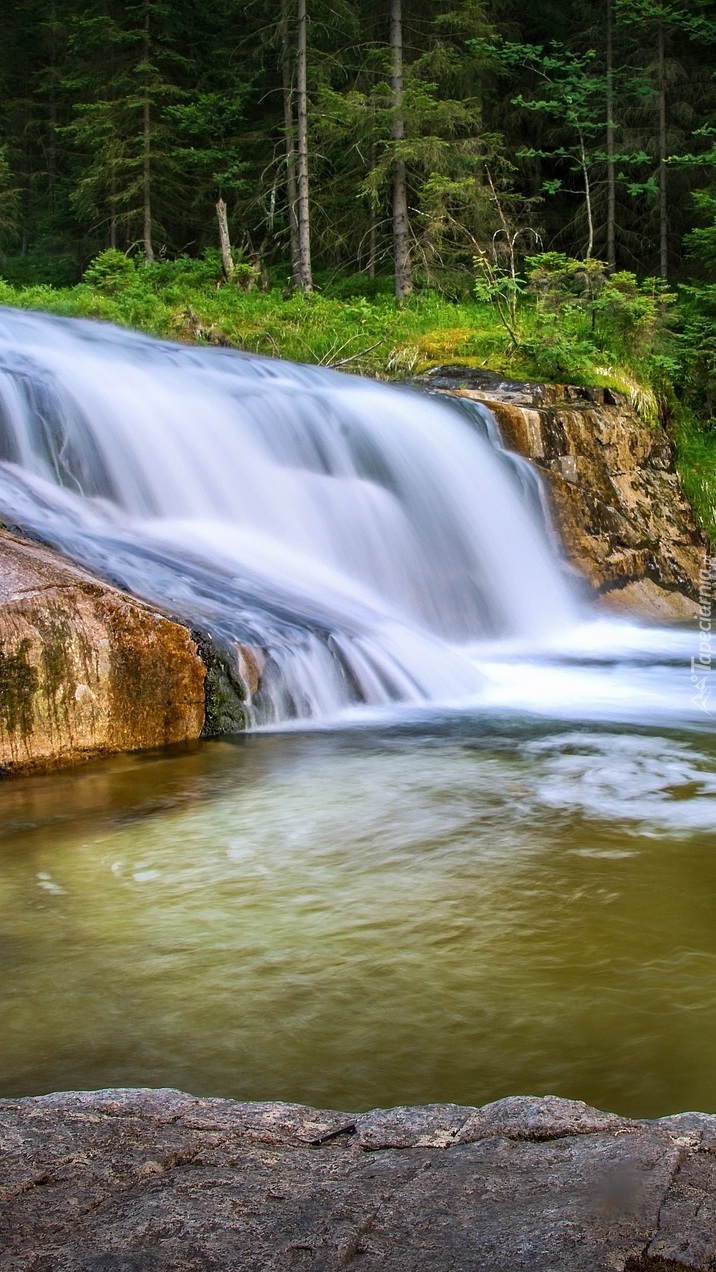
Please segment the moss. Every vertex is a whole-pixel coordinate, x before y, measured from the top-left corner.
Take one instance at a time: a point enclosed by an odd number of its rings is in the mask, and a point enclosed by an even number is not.
[[[210,737],[228,733],[241,732],[247,728],[248,721],[245,703],[246,695],[245,687],[231,665],[229,652],[220,650],[210,636],[193,630],[192,635],[206,670],[206,678],[204,683],[205,699],[205,718],[202,736]]]
[[[55,729],[61,731],[68,723],[77,684],[71,646],[73,637],[73,624],[68,614],[55,606],[35,616],[35,625],[42,638],[41,661],[43,694]]]
[[[24,741],[33,732],[34,722],[34,698],[39,686],[39,675],[36,667],[31,664],[28,657],[31,644],[30,639],[23,639],[13,653],[6,653],[0,646],[0,717],[7,733],[12,736],[19,734]]]

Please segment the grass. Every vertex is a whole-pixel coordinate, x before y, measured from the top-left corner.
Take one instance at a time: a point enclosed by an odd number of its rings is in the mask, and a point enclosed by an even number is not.
[[[417,293],[398,309],[388,289],[368,296],[358,290],[364,280],[358,278],[353,295],[344,279],[337,295],[316,292],[309,294],[251,291],[227,285],[217,289],[217,272],[210,262],[182,260],[131,270],[93,284],[86,282],[65,289],[41,285],[15,287],[0,280],[0,303],[20,308],[38,309],[58,315],[93,318],[141,330],[152,335],[187,342],[224,343],[254,353],[343,368],[358,373],[387,378],[414,375],[436,364],[456,362],[517,378],[562,380],[620,388],[619,373],[608,367],[602,354],[576,341],[545,350],[537,332],[530,332],[530,314],[525,310],[527,337],[524,346],[514,350],[494,306],[488,302],[446,300],[434,292]]]
[[[692,414],[683,413],[676,428],[677,468],[687,498],[692,508],[697,523],[705,532],[712,543],[716,546],[716,432],[702,430]]]
[[[504,356],[505,337],[498,319],[488,306],[467,303],[456,307],[432,295],[416,296],[398,310],[391,296],[335,298],[318,293],[282,295],[278,289],[265,293],[194,281],[160,267],[146,269],[114,289],[102,289],[83,283],[63,290],[42,286],[16,288],[0,281],[0,304],[38,310],[66,316],[94,318],[141,330],[153,335],[186,342],[225,343],[249,352],[323,365],[340,366],[352,371],[389,378],[416,373],[440,361],[459,359],[473,366],[489,366],[497,370],[507,361]]]

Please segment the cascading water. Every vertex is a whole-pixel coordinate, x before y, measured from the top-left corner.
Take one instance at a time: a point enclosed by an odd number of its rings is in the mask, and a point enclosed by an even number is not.
[[[296,718],[331,720],[354,705],[405,702],[461,703],[480,699],[489,669],[483,650],[546,647],[577,627],[581,618],[539,510],[536,478],[525,463],[500,451],[493,419],[485,408],[437,399],[417,390],[380,385],[333,372],[225,351],[179,347],[101,325],[0,310],[0,516],[209,633],[228,650],[238,641],[260,650],[265,659],[261,689],[252,707],[256,725]]]

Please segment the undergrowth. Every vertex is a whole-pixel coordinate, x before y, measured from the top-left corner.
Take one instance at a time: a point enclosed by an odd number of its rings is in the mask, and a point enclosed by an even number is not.
[[[677,451],[677,467],[687,499],[691,505],[698,525],[705,531],[712,543],[716,544],[716,431],[703,429],[690,412],[682,412],[675,430]]]
[[[43,285],[16,287],[0,280],[0,304],[40,310],[63,316],[92,318],[138,329],[157,336],[183,341],[227,344],[253,353],[330,366],[379,377],[397,378],[415,375],[436,364],[456,362],[518,378],[576,382],[620,388],[624,371],[640,382],[645,380],[643,368],[624,364],[623,354],[605,360],[603,348],[587,339],[588,333],[556,331],[553,339],[525,305],[525,337],[517,348],[507,335],[494,304],[478,300],[450,301],[431,291],[416,293],[398,309],[392,296],[390,279],[370,280],[360,277],[336,279],[322,291],[304,295],[276,285],[268,293],[260,290],[249,266],[237,285],[223,283],[216,254],[209,252],[200,260],[185,258],[138,267],[119,252],[107,251],[94,260],[80,284],[66,288]]]

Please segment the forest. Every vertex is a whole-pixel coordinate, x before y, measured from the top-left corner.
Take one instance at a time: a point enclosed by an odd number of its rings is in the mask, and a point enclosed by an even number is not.
[[[111,0],[7,0],[2,15],[0,147],[0,272],[5,302],[97,315],[183,338],[209,339],[370,372],[403,374],[428,361],[462,359],[550,378],[633,382],[664,420],[678,401],[691,493],[704,524],[710,524],[712,494],[699,486],[714,467],[712,437],[716,412],[716,22],[709,0],[602,0],[598,5],[518,4],[513,0],[395,0],[380,6],[366,0],[283,0],[272,14],[256,0],[121,4]]]
[[[716,25],[708,0],[675,5],[654,0],[612,0],[596,5],[519,5],[509,0],[405,0],[404,6],[317,0],[284,4],[274,18],[256,0],[209,0],[201,5],[147,0],[137,3],[13,0],[2,7],[2,253],[5,278],[71,283],[103,247],[144,253],[146,260],[198,254],[216,243],[215,202],[225,199],[232,236],[248,255],[267,265],[291,261],[295,285],[310,289],[312,262],[324,282],[329,271],[392,273],[396,255],[402,293],[413,285],[460,291],[462,274],[505,226],[521,235],[520,253],[554,249],[575,258],[598,257],[612,268],[678,281],[702,277],[714,251],[716,86],[713,71]],[[402,236],[393,235],[394,189],[403,183]]]

